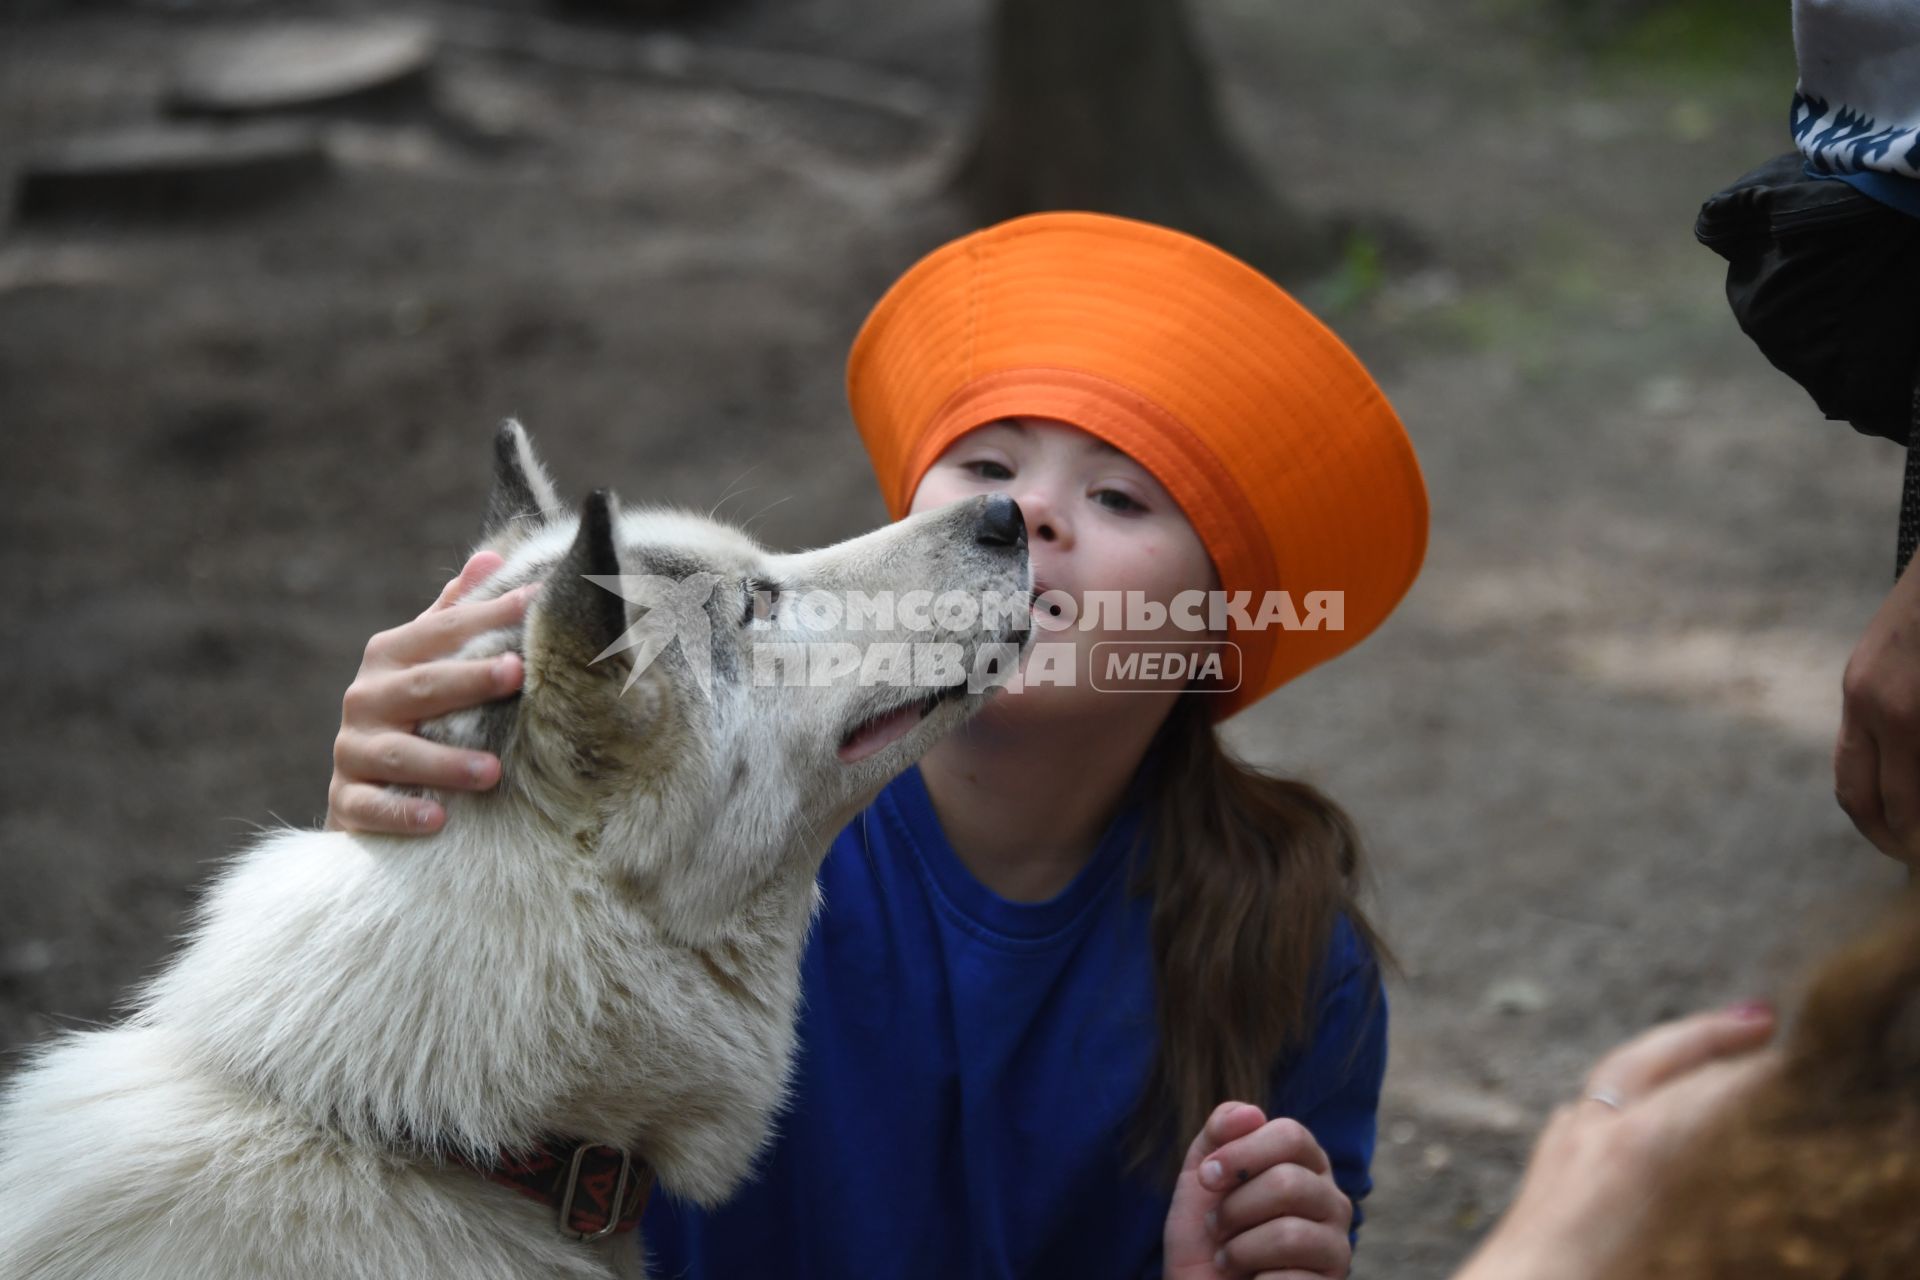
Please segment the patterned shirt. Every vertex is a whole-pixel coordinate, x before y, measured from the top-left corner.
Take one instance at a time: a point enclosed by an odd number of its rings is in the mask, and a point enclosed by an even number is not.
[[[1904,180],[1920,179],[1920,4],[1913,0],[1793,0],[1794,38],[1799,77],[1791,112],[1791,130],[1811,174],[1845,178],[1870,195],[1920,215],[1920,196]]]

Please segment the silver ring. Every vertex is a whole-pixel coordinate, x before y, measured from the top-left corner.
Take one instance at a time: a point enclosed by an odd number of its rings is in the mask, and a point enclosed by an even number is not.
[[[1625,1103],[1618,1095],[1608,1090],[1594,1090],[1586,1093],[1583,1100],[1597,1102],[1617,1112],[1623,1111]]]

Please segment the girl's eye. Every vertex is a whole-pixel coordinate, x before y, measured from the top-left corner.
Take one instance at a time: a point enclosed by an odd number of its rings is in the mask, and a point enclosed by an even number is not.
[[[781,593],[777,585],[756,578],[748,580],[744,585],[746,589],[746,601],[741,625],[746,626],[755,622],[770,623],[774,620],[778,600]]]
[[[977,460],[962,464],[962,469],[983,480],[1003,481],[1012,479],[1012,471],[1000,462],[990,460]]]
[[[1121,491],[1110,489],[1098,490],[1093,496],[1096,502],[1118,512],[1145,511],[1145,506]]]

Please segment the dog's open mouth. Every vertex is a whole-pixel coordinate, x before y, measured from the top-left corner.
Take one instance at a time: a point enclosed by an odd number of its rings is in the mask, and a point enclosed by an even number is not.
[[[888,711],[877,714],[859,722],[844,734],[837,749],[838,758],[844,763],[850,764],[874,754],[904,736],[943,702],[963,696],[967,693],[967,683],[962,681],[947,687],[931,690],[924,696]]]

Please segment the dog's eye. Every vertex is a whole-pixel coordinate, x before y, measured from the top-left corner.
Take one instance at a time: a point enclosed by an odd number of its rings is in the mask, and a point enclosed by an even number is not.
[[[743,626],[757,622],[771,624],[776,616],[776,608],[780,593],[778,585],[756,578],[745,581],[746,598],[742,620]]]

